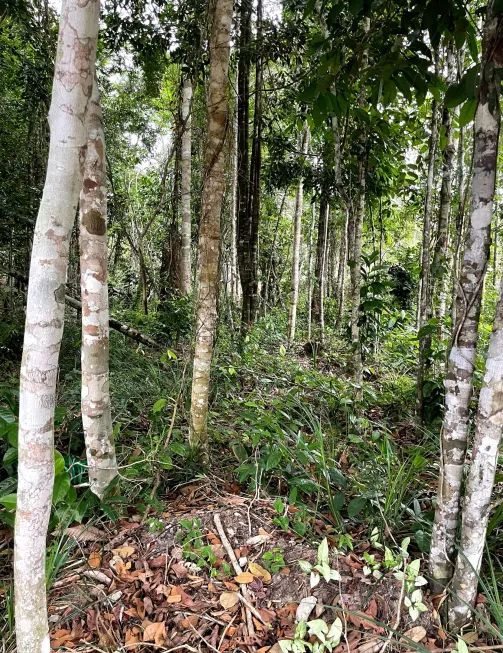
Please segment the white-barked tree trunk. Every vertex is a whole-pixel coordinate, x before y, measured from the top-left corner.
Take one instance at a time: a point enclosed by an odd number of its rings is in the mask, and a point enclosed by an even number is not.
[[[50,516],[54,477],[54,416],[59,354],[64,322],[65,293],[70,235],[76,216],[87,142],[86,117],[91,102],[98,31],[99,1],[93,0],[83,3],[73,0],[64,0],[62,5],[49,121],[51,133],[46,180],[35,228],[31,258],[23,353],[20,376],[19,455],[14,567],[16,633],[18,653],[49,653],[50,647],[47,618],[45,561],[47,529]]]

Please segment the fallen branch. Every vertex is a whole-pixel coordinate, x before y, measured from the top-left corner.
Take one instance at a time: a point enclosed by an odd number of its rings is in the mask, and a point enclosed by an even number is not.
[[[130,326],[117,320],[111,317],[109,319],[109,327],[136,341],[156,349],[163,349],[162,345],[149,336],[142,333]],[[78,300],[68,295],[65,295],[65,303],[69,306],[79,311],[82,311],[82,303]],[[4,273],[26,285],[28,284],[28,278],[15,271],[4,271]]]
[[[235,572],[238,576],[242,571],[242,570],[235,555],[232,547],[228,539],[222,524],[219,513],[214,513],[214,522],[223,545],[228,555]],[[253,622],[252,611],[250,610],[249,595],[246,584],[240,584],[240,588],[242,595],[245,600],[242,602],[244,603],[247,617],[247,624],[248,634],[251,638],[255,635],[255,631]]]

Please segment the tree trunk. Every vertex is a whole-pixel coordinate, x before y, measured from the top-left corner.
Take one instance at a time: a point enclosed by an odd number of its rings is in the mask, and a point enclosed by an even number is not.
[[[458,205],[455,220],[455,231],[453,251],[452,281],[451,298],[451,322],[453,326],[456,322],[456,298],[459,273],[460,257],[460,250],[465,222],[464,218],[467,189],[465,189],[464,174],[464,128],[460,127],[459,131],[458,148],[458,162],[457,177],[458,199]]]
[[[336,328],[341,326],[344,307],[345,277],[345,272],[347,260],[347,241],[349,218],[349,211],[347,205],[345,208],[345,215],[343,224],[341,228],[341,233],[339,257],[336,284],[337,315],[336,320]]]
[[[249,207],[249,183],[250,179],[248,155],[249,149],[249,105],[250,45],[252,0],[242,0],[240,14],[239,56],[238,67],[238,116],[237,197],[238,207],[237,230],[237,250],[240,280],[242,291],[242,312],[241,321],[242,331],[247,329],[251,319],[251,293],[252,273],[250,255],[251,247],[250,236],[251,238]]]
[[[74,0],[64,0],[62,7],[49,122],[51,129],[50,147],[47,174],[34,233],[26,313],[25,336],[21,370],[18,453],[19,457],[14,566],[17,651],[21,653],[47,653],[50,649],[46,604],[45,560],[47,529],[50,515],[54,478],[53,435],[59,353],[64,324],[65,286],[68,262],[69,239],[75,219],[82,180],[82,166],[87,144],[87,131],[84,124],[91,100],[98,30],[99,6],[97,2],[79,3]]]
[[[432,299],[437,302],[435,309],[435,317],[441,319],[445,316],[446,302],[445,291],[449,264],[448,260],[449,252],[449,228],[451,209],[452,185],[451,181],[455,151],[455,147],[452,130],[451,110],[444,106],[442,116],[443,138],[445,138],[445,146],[442,153],[443,164],[437,236],[434,251],[431,269],[432,282]],[[451,85],[456,80],[456,68],[453,41],[447,44],[446,52],[447,64],[447,70],[446,85]]]
[[[430,557],[430,575],[433,580],[432,587],[435,592],[445,586],[452,576],[452,562],[459,511],[460,493],[467,443],[468,412],[472,394],[472,381],[484,279],[488,261],[493,203],[496,176],[500,115],[499,99],[500,91],[500,76],[498,71],[503,65],[503,42],[500,20],[492,14],[493,4],[492,0],[488,6],[488,13],[484,29],[479,100],[475,122],[471,213],[457,296],[456,320],[445,382],[445,411],[441,436],[441,465]]]
[[[236,75],[234,89],[233,124],[232,139],[232,171],[230,207],[230,222],[231,226],[230,235],[230,277],[232,298],[237,302],[240,292],[240,288],[237,259],[237,213],[238,205],[237,201],[238,167],[238,104],[239,100],[238,85],[238,72]]]
[[[322,197],[320,201],[317,242],[315,267],[314,290],[312,298],[312,320],[316,327],[316,337],[320,344],[324,344],[324,300],[325,294],[326,272],[327,238],[329,205],[327,201]]]
[[[352,251],[350,249],[351,259],[351,345],[353,357],[353,380],[358,389],[356,392],[356,398],[361,399],[361,389],[363,378],[361,345],[359,323],[359,318],[361,291],[361,275],[362,243],[366,190],[366,137],[363,127],[360,138],[360,150],[358,158],[358,174],[357,185],[358,199],[354,214]],[[364,109],[366,102],[366,90],[363,84],[359,96],[359,107]],[[368,65],[368,51],[364,50],[362,54],[361,69],[364,70]],[[370,29],[370,18],[363,18],[363,31],[367,34]]]
[[[182,118],[181,155],[181,242],[180,267],[180,292],[185,295],[191,293],[191,120],[192,98],[193,93],[192,84],[190,79],[185,79],[183,83],[181,120]]]
[[[309,230],[308,255],[307,287],[307,338],[308,342],[311,341],[312,307],[313,284],[312,281],[312,261],[313,257],[312,255],[315,225],[316,215],[316,206],[313,199],[311,206],[311,222]]]
[[[215,0],[211,16],[212,26],[209,49],[210,63],[207,106],[208,120],[201,224],[199,238],[198,268],[198,295],[196,311],[196,335],[193,371],[190,423],[190,443],[192,447],[205,447],[210,375],[210,371],[217,320],[217,302],[219,274],[220,216],[225,183],[225,160],[224,147],[227,130],[228,108],[227,96],[230,41],[233,7],[233,0]]]
[[[422,428],[424,417],[424,402],[423,389],[426,361],[426,354],[430,344],[430,338],[422,331],[427,324],[431,316],[430,287],[430,256],[431,222],[433,188],[436,150],[438,137],[438,115],[437,102],[433,98],[429,146],[428,170],[424,204],[420,283],[420,292],[418,306],[418,325],[419,351],[417,377],[417,428]],[[438,57],[436,53],[436,68],[438,68]]]
[[[300,264],[301,234],[302,230],[303,196],[303,177],[298,182],[296,197],[294,220],[293,250],[292,257],[291,286],[288,326],[288,343],[290,347],[295,339],[297,307],[299,288]],[[309,128],[305,122],[301,138],[301,152],[304,157],[307,153],[309,144]]]
[[[258,255],[260,212],[260,190],[262,135],[262,95],[263,77],[261,49],[262,45],[262,0],[257,0],[256,37],[256,59],[255,82],[254,115],[252,148],[250,168],[249,203],[248,212],[250,223],[250,267],[251,271],[249,309],[250,326],[255,322],[258,308]]]
[[[499,298],[485,368],[485,373],[479,399],[471,463],[466,486],[462,517],[461,539],[452,584],[453,594],[449,607],[449,623],[451,628],[456,630],[472,620],[478,585],[478,576],[480,571],[490,510],[490,505],[497,466],[502,427],[501,416],[503,409],[503,282],[500,286]]]
[[[109,322],[107,260],[108,253],[107,238],[107,184],[105,166],[105,144],[98,86],[95,79],[87,121],[88,135],[87,153],[84,167],[83,186],[80,197],[80,256],[82,311],[82,418],[86,447],[90,488],[101,500],[105,491],[117,473],[110,404],[109,377]]]

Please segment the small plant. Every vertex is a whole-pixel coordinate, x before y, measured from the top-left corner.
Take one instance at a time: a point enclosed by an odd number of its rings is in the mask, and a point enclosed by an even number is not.
[[[273,574],[277,573],[286,566],[284,559],[279,548],[275,548],[271,551],[267,551],[262,557],[264,564],[265,568],[269,570]]]
[[[181,544],[184,558],[194,563],[200,568],[207,566],[211,569],[210,574],[213,578],[218,573],[214,566],[216,562],[216,558],[210,545],[203,545],[203,535],[200,521],[196,519],[193,520],[188,519],[180,521],[180,525],[183,530],[179,530],[176,536],[176,541]]]
[[[310,584],[311,588],[316,587],[320,581],[320,576],[323,577],[326,582],[333,580],[340,581],[341,577],[338,571],[330,567],[329,554],[329,550],[327,538],[324,538],[318,547],[317,558],[317,564],[313,566],[307,561],[299,561],[299,565],[302,571],[306,573],[310,573]]]
[[[334,648],[339,645],[342,634],[342,622],[338,617],[330,627],[323,619],[316,619],[308,622],[301,620],[297,626],[293,640],[283,640],[279,641],[280,648],[285,653],[290,651],[293,653],[304,653],[307,649],[313,653],[321,653],[324,651],[333,651]],[[311,639],[314,635],[319,641],[312,643],[305,641],[306,633]]]

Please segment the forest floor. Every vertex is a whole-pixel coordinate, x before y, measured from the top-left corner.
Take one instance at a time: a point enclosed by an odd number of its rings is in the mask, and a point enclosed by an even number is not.
[[[344,632],[335,652],[375,653],[386,650],[426,650],[437,653],[457,647],[441,628],[438,610],[442,597],[423,598],[427,608],[414,622],[403,605],[403,583],[389,571],[379,579],[365,573],[365,553],[374,555],[376,561],[382,560],[383,552],[360,537],[361,527],[352,534],[356,545],[353,551],[337,551],[334,524],[321,514],[313,526],[319,539],[327,538],[331,548],[330,567],[339,571],[340,579],[327,582],[323,579],[311,590],[309,575],[298,566],[302,559],[316,565],[317,549],[293,532],[280,530],[274,523],[276,509],[270,499],[238,496],[218,489],[207,478],[183,486],[165,500],[164,511],[153,520],[131,510],[129,516],[111,525],[103,521],[66,528],[68,546],[48,598],[52,649],[81,651],[140,650],[178,651],[280,653],[279,640],[293,639],[298,619],[321,619],[330,625],[339,616]],[[488,638],[474,630],[463,635],[467,644],[485,646]],[[232,566],[226,537],[240,566],[240,575]],[[224,539],[214,520],[219,517]],[[11,537],[4,531],[4,543]],[[2,556],[5,564],[11,556]],[[479,609],[485,600],[481,595]]]

